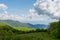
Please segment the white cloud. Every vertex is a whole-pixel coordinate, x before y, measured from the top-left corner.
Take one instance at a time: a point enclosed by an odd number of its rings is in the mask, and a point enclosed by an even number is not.
[[[27,21],[28,20],[29,22],[30,19],[28,15],[27,16],[23,15],[21,15],[9,14],[7,11],[8,8],[7,5],[3,4],[0,4],[0,9],[4,11],[1,13],[0,14],[0,19],[5,20],[9,19],[12,20],[23,21]]]
[[[34,2],[34,8],[30,9],[29,11],[30,15],[29,13],[30,17],[29,20],[31,21],[35,21],[35,22],[39,21],[40,22],[46,22],[46,23],[50,22],[48,23],[58,21],[58,19],[60,16],[60,1],[58,0],[37,0],[35,4]]]
[[[8,8],[5,4],[0,4],[0,9],[5,10]]]
[[[44,14],[50,16],[51,18],[59,18],[60,17],[60,0],[37,0],[36,3],[34,3],[35,10],[37,11],[38,14]],[[39,11],[44,11],[41,13]],[[43,13],[44,12],[44,13]]]
[[[21,16],[12,14],[9,14],[7,11],[8,7],[4,4],[0,4],[0,9],[4,11],[1,13],[0,14],[0,19],[4,20],[8,19],[12,20],[16,20],[20,21],[21,20],[25,20],[27,18],[25,16]]]
[[[59,21],[55,19],[51,19],[49,16],[43,15],[38,15],[38,14],[35,9],[31,9],[29,10],[30,12],[29,16],[30,14],[30,19],[28,20],[33,21],[38,22],[36,21],[42,22],[46,22],[46,23],[50,22]]]
[[[7,19],[14,20],[20,21],[27,20],[27,17],[18,15],[11,14],[7,14],[3,13],[4,14],[0,14],[0,19],[5,20],[9,20]]]
[[[8,7],[4,4],[0,4],[0,8],[3,12],[1,13],[7,13],[7,11]]]
[[[60,13],[59,13],[59,15],[57,13],[58,10],[60,12],[60,10],[59,9],[56,11],[57,8],[55,9],[53,8],[54,6],[52,7],[52,5],[49,2],[51,2],[51,0],[49,1],[48,0],[43,0],[41,1],[41,0],[37,0],[37,2],[34,5],[35,8],[29,10],[29,15],[26,16],[24,15],[22,16],[22,15],[14,15],[14,14],[10,14],[7,12],[7,9],[8,7],[5,4],[0,4],[0,9],[3,10],[3,13],[0,13],[0,19],[6,20],[6,19],[11,19],[11,20],[18,20],[18,21],[22,21],[23,22],[23,21],[29,21],[29,22],[32,22],[32,21],[37,22],[38,20],[39,22],[42,21],[42,22],[47,22],[50,21],[51,22],[57,21],[56,19],[52,19],[49,17],[51,14],[55,17],[60,15]],[[45,15],[46,13],[45,12],[47,11],[47,12],[50,12],[46,14],[49,14],[49,16],[47,16]],[[49,3],[49,5],[51,5],[51,6],[50,6],[47,8],[46,6],[47,6],[47,3]],[[42,1],[44,2],[42,3]],[[53,3],[52,3],[54,5]],[[41,2],[41,3],[40,2]],[[40,14],[40,15],[39,15]]]

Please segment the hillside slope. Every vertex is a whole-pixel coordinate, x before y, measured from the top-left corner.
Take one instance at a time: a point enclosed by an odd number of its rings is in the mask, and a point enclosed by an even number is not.
[[[28,23],[23,23],[18,21],[10,20],[0,20],[0,23],[4,23],[9,25],[13,27],[23,27],[34,28],[47,28],[48,26],[49,25],[41,24],[35,24],[35,25]]]
[[[56,40],[51,37],[50,36],[48,33],[44,32],[36,32],[34,33],[35,32],[31,33],[25,33],[24,35],[24,31],[23,34],[20,34],[22,31],[19,31],[6,24],[0,24],[0,40]]]

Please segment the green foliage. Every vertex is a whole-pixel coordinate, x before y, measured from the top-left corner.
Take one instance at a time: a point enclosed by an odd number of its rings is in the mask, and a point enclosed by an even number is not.
[[[36,29],[36,32],[47,32],[47,29]]]
[[[4,31],[0,33],[0,40],[54,40],[49,36],[47,36],[49,35],[43,32],[36,33],[32,33],[26,34],[28,33],[24,34],[14,34],[8,33]],[[4,34],[4,32],[5,32],[5,33]]]
[[[49,29],[48,29],[53,38],[60,39],[60,20],[57,22],[55,22],[51,23]]]
[[[24,31],[19,30],[15,29],[8,25],[4,24],[0,24],[0,40],[51,40],[53,39],[49,36],[48,36],[49,35],[45,33],[47,32],[39,32],[42,30],[39,29],[27,31],[26,32]],[[49,37],[47,39],[46,35],[47,36]]]
[[[59,22],[55,22],[51,23],[49,28],[47,29],[49,30],[45,29],[34,29],[22,27],[24,28],[21,27],[19,28],[14,28],[6,24],[0,24],[0,40],[58,40],[60,37],[60,26],[59,28],[60,24],[60,20]],[[46,33],[49,32],[51,34]],[[17,29],[18,29],[18,30],[17,31]],[[23,30],[24,30],[24,31],[23,32]]]

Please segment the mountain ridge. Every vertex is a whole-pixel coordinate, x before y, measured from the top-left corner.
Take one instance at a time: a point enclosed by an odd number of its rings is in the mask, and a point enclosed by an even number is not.
[[[36,24],[24,23],[18,21],[10,20],[0,20],[0,23],[4,23],[9,25],[13,27],[25,27],[36,28],[47,28],[48,25],[42,24]]]

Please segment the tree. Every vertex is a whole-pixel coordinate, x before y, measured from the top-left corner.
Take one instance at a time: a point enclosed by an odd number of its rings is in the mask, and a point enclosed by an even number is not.
[[[59,21],[57,25],[58,25],[57,28],[57,38],[60,39],[60,18]]]
[[[60,39],[60,20],[57,22],[55,22],[51,23],[49,29],[48,29],[50,33],[53,37],[53,38]]]

